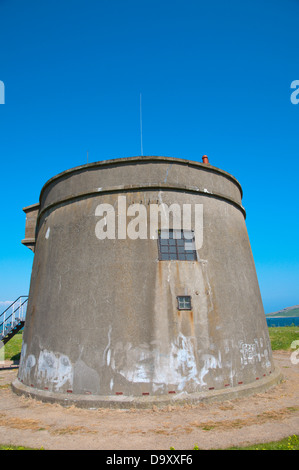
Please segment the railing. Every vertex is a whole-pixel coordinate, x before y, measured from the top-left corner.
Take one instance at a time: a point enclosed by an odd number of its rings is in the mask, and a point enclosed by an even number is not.
[[[0,341],[8,334],[12,331],[12,329],[22,321],[25,321],[27,309],[28,296],[19,296],[16,300],[9,305],[0,315]]]

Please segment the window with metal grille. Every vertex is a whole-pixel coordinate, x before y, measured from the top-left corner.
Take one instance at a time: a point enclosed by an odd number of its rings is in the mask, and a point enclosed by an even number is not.
[[[159,252],[159,260],[175,260],[192,261],[197,260],[197,256],[195,246],[195,242],[194,235],[193,231],[181,230],[170,229],[168,230],[158,230]]]
[[[178,306],[178,310],[191,310],[192,306],[191,305],[191,296],[177,296]]]

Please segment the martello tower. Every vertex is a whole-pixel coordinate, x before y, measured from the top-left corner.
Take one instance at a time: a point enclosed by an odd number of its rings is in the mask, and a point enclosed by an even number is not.
[[[200,400],[251,392],[268,386],[279,379],[274,367],[268,332],[253,258],[246,228],[241,186],[233,176],[209,164],[206,156],[201,163],[175,158],[149,156],[117,159],[88,164],[68,170],[50,179],[41,190],[39,203],[24,209],[26,214],[26,235],[23,243],[35,251],[19,373],[13,387],[16,392],[30,394],[41,399],[88,406],[144,406],[171,401]],[[189,226],[180,228],[171,214],[167,236],[162,225],[163,211],[173,205],[189,211]],[[151,230],[153,205],[158,209],[158,225]]]

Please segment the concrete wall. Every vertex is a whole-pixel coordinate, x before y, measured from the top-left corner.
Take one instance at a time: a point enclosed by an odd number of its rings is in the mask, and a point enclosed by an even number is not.
[[[36,235],[36,224],[40,206],[39,203],[27,207],[23,209],[26,215],[25,232],[25,237],[22,241],[22,243],[34,252],[35,247]]]
[[[154,157],[136,157],[92,164],[69,170],[49,180],[42,189],[36,231],[36,243],[22,352],[18,378],[19,382],[34,389],[59,394],[68,393],[97,396],[162,396],[172,393],[218,390],[252,383],[274,372],[270,342],[253,259],[245,223],[245,211],[241,204],[242,192],[240,185],[232,176],[212,166],[172,158]],[[110,203],[117,211],[119,195],[126,196],[127,205],[140,202],[146,207],[148,224],[150,204],[203,204],[203,245],[197,252],[197,261],[159,261],[157,239],[99,240],[95,233],[97,221],[96,209],[99,204]],[[191,295],[193,310],[177,310],[178,295]]]

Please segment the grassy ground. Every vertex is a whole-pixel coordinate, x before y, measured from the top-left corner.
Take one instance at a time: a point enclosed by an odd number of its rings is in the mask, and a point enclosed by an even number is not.
[[[253,445],[246,447],[234,447],[226,450],[299,450],[299,436],[297,435],[293,435],[279,441]]]
[[[292,327],[269,327],[269,333],[271,342],[272,350],[291,350],[292,341],[299,340],[299,327],[294,326]],[[253,445],[248,447],[242,448],[235,447],[227,450],[299,450],[299,435],[293,435],[280,441]],[[19,361],[22,343],[22,333],[18,332],[5,346],[5,360]],[[21,447],[15,448],[8,446],[0,446],[0,450],[24,450],[27,448]],[[196,445],[194,450],[200,450]]]
[[[43,448],[39,449],[35,449],[27,447],[19,446],[14,446],[10,445],[8,446],[0,445],[0,451],[3,450],[44,450]]]
[[[299,326],[292,326],[290,327],[269,327],[269,333],[271,342],[272,350],[287,350],[291,349],[291,345],[294,340],[299,340]]]
[[[255,444],[247,447],[234,447],[228,448],[225,450],[299,450],[299,435],[293,435],[278,441],[272,442],[259,444]],[[202,450],[196,444],[193,448],[193,450]],[[172,447],[170,447],[170,450],[176,450]]]
[[[19,361],[21,351],[22,343],[22,332],[19,332],[5,345],[5,360]]]

